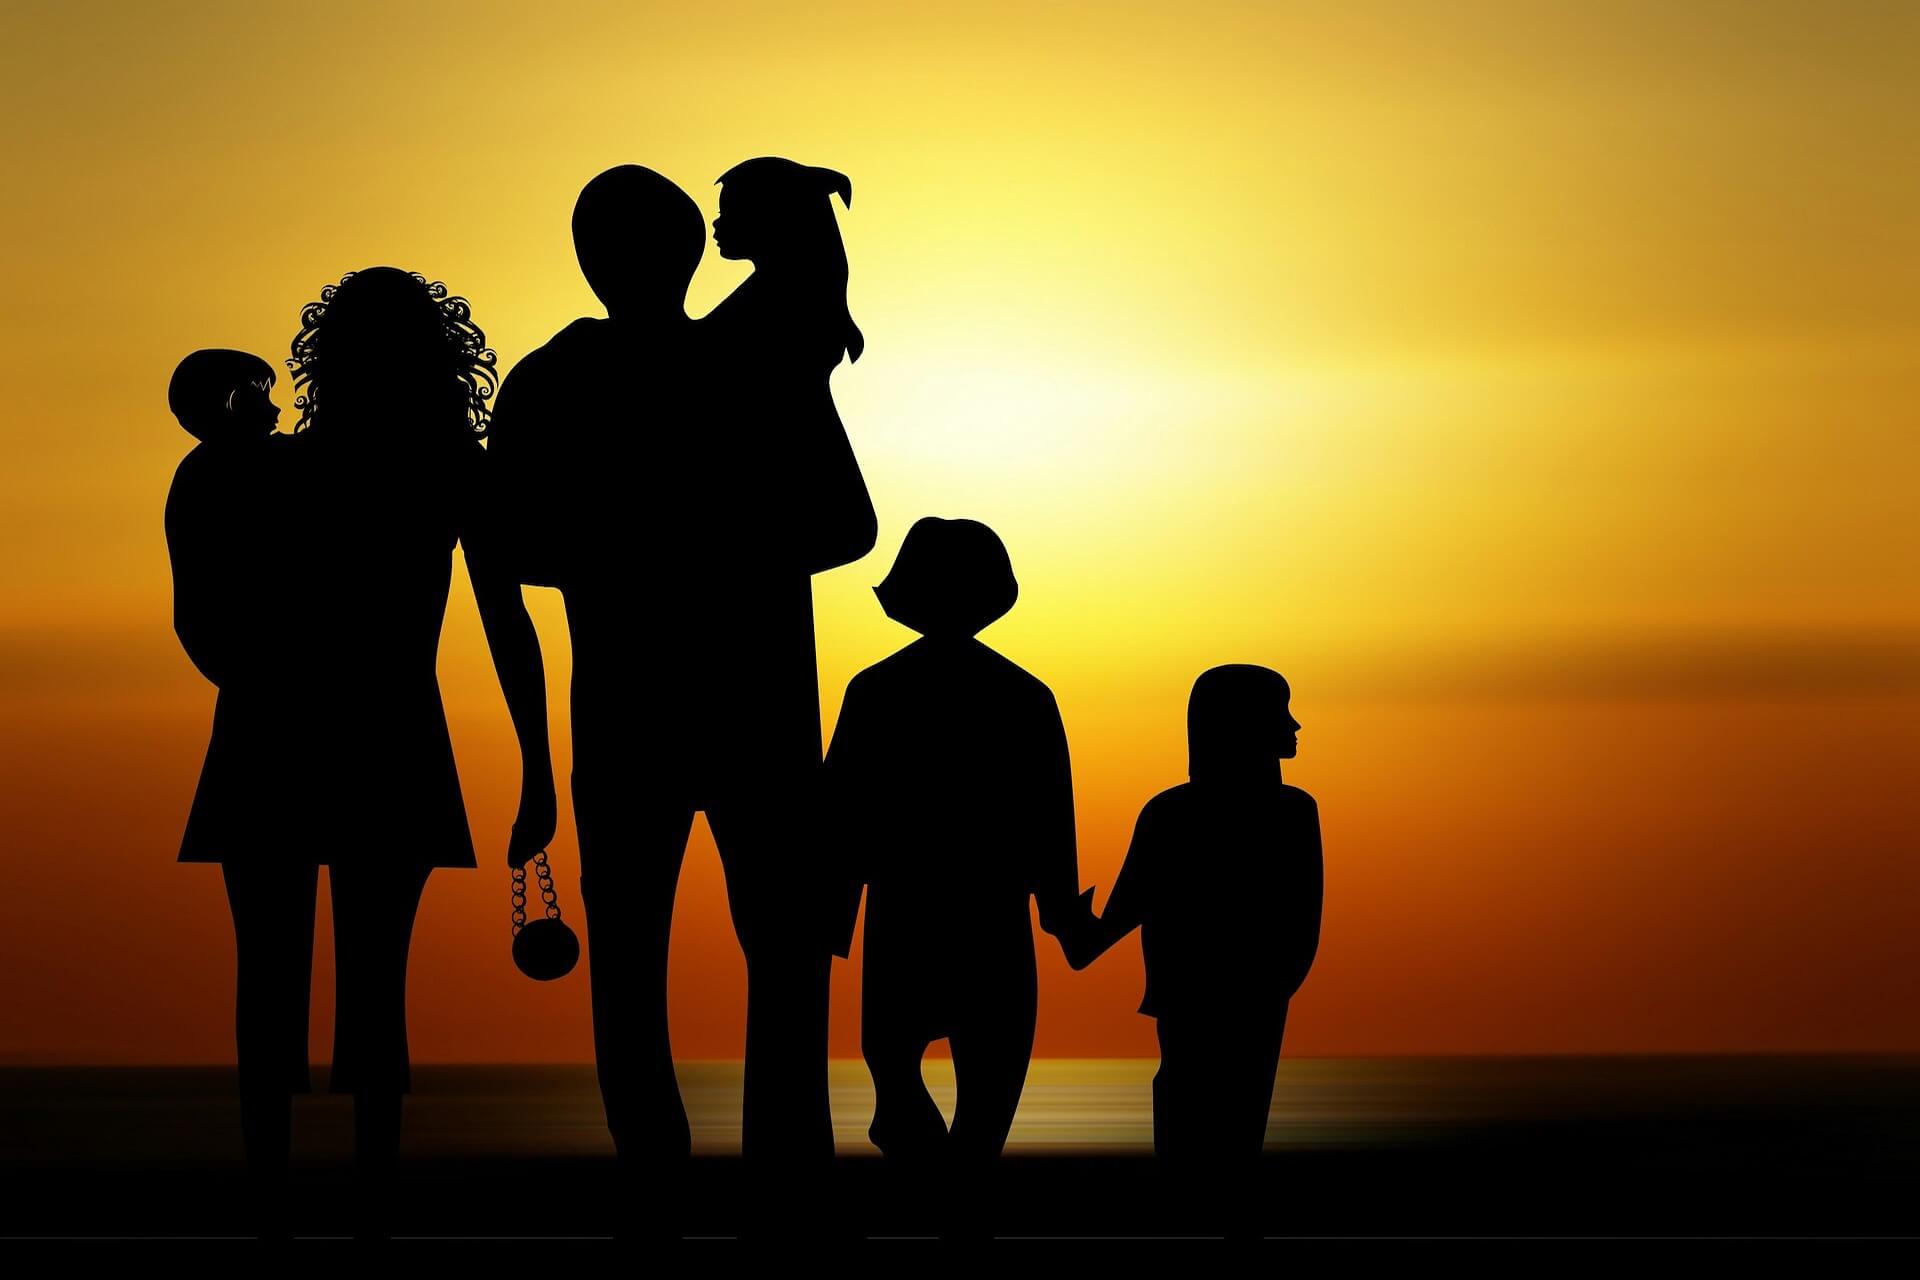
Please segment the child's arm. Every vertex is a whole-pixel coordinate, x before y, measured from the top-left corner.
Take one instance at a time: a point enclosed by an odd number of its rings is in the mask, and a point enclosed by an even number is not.
[[[1288,854],[1299,868],[1299,875],[1288,887],[1288,902],[1282,905],[1291,920],[1286,935],[1289,945],[1284,964],[1282,985],[1290,997],[1303,983],[1317,954],[1322,922],[1324,891],[1324,865],[1317,803],[1302,791],[1305,807],[1298,833],[1299,847]]]
[[[1158,828],[1154,806],[1150,802],[1139,817],[1121,870],[1109,895],[1104,913],[1093,919],[1081,945],[1083,958],[1074,967],[1082,970],[1141,924],[1150,894],[1148,883],[1150,867],[1157,858]]]
[[[521,585],[511,572],[492,525],[490,506],[495,497],[478,483],[469,495],[469,517],[460,535],[484,631],[519,744],[522,761],[521,798],[507,852],[508,865],[517,868],[552,842],[557,824],[557,801],[550,749],[544,665],[538,637],[525,605]]]

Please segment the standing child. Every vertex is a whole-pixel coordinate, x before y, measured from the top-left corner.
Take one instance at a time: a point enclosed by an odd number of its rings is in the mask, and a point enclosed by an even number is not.
[[[1036,963],[1028,900],[1037,898],[1042,927],[1057,936],[1082,936],[1091,926],[1089,900],[1079,897],[1070,763],[1061,716],[1046,684],[975,639],[975,633],[1010,610],[1018,592],[1004,545],[991,529],[975,521],[926,518],[914,524],[877,596],[887,614],[924,637],[857,675],[849,685],[826,763],[854,883],[839,927],[838,954],[848,951],[861,884],[867,886],[861,1043],[877,1096],[870,1137],[887,1157],[916,1160],[947,1155],[958,1165],[993,1159],[1004,1147],[1031,1057],[1036,1019]],[[931,1041],[950,1042],[958,1088],[951,1133],[921,1077],[921,1059]]]
[[[1072,956],[1081,967],[1136,927],[1141,929],[1147,989],[1139,1012],[1156,1019],[1162,1062],[1153,1082],[1155,1150],[1162,1158],[1220,1164],[1256,1161],[1262,1149],[1289,1001],[1304,979],[1317,951],[1322,910],[1323,866],[1317,807],[1310,794],[1282,782],[1279,760],[1295,757],[1300,726],[1290,713],[1288,684],[1277,672],[1258,666],[1230,665],[1206,670],[1193,687],[1188,711],[1190,781],[1158,794],[1142,810],[1120,875],[1086,949]]]

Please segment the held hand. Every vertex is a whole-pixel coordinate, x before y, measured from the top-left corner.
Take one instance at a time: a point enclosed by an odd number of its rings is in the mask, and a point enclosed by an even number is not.
[[[826,906],[823,918],[827,926],[827,946],[832,955],[845,959],[850,957],[864,883],[857,881],[848,881],[835,887]]]
[[[1085,970],[1102,951],[1098,941],[1099,922],[1092,909],[1094,889],[1089,888],[1078,896],[1065,919],[1056,921],[1049,931],[1054,933],[1071,968],[1076,971]]]
[[[509,868],[518,869],[536,854],[550,845],[557,827],[557,801],[554,787],[550,778],[529,778],[523,780],[520,808],[514,823],[507,854]]]

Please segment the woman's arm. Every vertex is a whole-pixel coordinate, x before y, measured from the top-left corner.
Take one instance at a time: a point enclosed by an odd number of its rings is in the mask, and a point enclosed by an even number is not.
[[[491,495],[476,485],[471,516],[462,529],[461,539],[483,628],[519,744],[522,761],[521,798],[507,854],[508,865],[517,868],[550,844],[557,826],[557,800],[550,749],[544,665],[538,637],[525,605],[521,585],[509,570],[490,516]]]

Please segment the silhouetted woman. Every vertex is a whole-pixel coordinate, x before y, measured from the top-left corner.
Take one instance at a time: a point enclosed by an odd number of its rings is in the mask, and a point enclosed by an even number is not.
[[[1045,684],[974,637],[1011,608],[1018,592],[1005,548],[993,530],[975,521],[925,518],[910,529],[893,568],[876,591],[887,614],[923,637],[854,677],[849,684],[826,764],[835,813],[832,840],[847,855],[853,886],[839,920],[850,935],[862,882],[868,893],[863,968],[862,1049],[876,1089],[870,1139],[890,1158],[914,1161],[949,1156],[961,1169],[998,1156],[1004,1146],[1024,1085],[1035,1034],[1037,978],[1029,902],[1037,898],[1043,929],[1071,937],[1091,923],[1079,898],[1072,786],[1067,740],[1055,699]],[[924,1083],[920,1062],[931,1041],[949,1039],[958,1088],[951,1134]]]
[[[305,308],[290,360],[301,420],[290,451],[293,481],[275,531],[287,546],[288,626],[279,660],[286,758],[276,763],[279,822],[199,854],[223,862],[235,919],[239,975],[237,1025],[247,1131],[256,1165],[285,1161],[289,1092],[306,1087],[306,1029],[317,867],[329,866],[337,976],[335,1037],[330,1088],[355,1096],[357,1165],[376,1179],[390,1168],[398,1147],[402,1096],[411,1088],[406,1025],[406,966],[415,912],[431,869],[477,865],[436,676],[436,659],[456,543],[463,547],[474,592],[521,746],[524,778],[514,843],[542,848],[552,835],[554,800],[539,655],[523,613],[501,605],[518,587],[490,543],[484,434],[495,359],[463,300],[421,277],[388,267],[351,273]]]
[[[1317,952],[1322,911],[1323,869],[1318,810],[1312,795],[1282,782],[1280,761],[1296,756],[1299,724],[1289,712],[1290,689],[1280,674],[1264,667],[1228,664],[1202,673],[1191,692],[1188,716],[1190,781],[1159,793],[1144,806],[1109,902],[1074,961],[1078,969],[1136,927],[1140,927],[1147,984],[1139,1012],[1156,1019],[1162,1061],[1153,1082],[1155,1149],[1166,1160],[1245,1166],[1262,1151],[1290,998],[1304,980]]]

